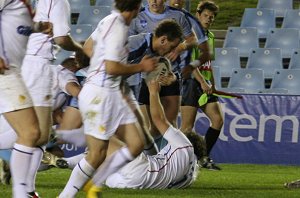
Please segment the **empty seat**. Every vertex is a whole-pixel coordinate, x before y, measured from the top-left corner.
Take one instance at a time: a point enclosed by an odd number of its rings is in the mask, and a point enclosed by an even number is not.
[[[293,0],[258,0],[257,7],[258,8],[263,8],[274,9],[276,17],[284,17],[284,16],[286,9],[293,9]]]
[[[218,66],[220,69],[220,73],[221,77],[231,77],[232,71],[232,69],[237,68],[241,68],[240,65],[240,63],[239,52],[237,48],[216,48],[215,51],[215,60],[211,62],[213,66]]]
[[[289,67],[287,68],[292,69],[300,69],[300,49],[294,49],[292,54],[291,57],[289,64]]]
[[[215,87],[217,90],[221,88],[222,88],[221,81],[221,76],[220,67],[216,66],[213,66],[212,69],[214,79]]]
[[[292,53],[293,49],[300,48],[299,43],[299,31],[298,29],[290,28],[272,28],[274,29],[270,29],[270,31],[267,37],[265,45],[265,48],[280,48],[282,51],[282,57],[285,58],[290,58]]]
[[[228,84],[228,88],[241,89],[245,90],[246,93],[258,93],[265,89],[264,82],[264,73],[262,69],[233,69],[232,75],[230,79]]]
[[[248,58],[248,62],[247,63],[246,68],[253,68],[262,69],[264,72],[265,78],[273,78],[274,73],[276,69],[283,69],[282,61],[282,57],[281,50],[278,48],[259,48],[255,49],[252,49]]]
[[[299,95],[300,93],[299,84],[300,86],[300,77],[299,79],[300,73],[300,69],[279,69],[281,70],[276,70],[276,71],[271,84],[271,89],[286,89],[288,90],[288,94],[294,94]]]
[[[54,65],[58,65],[62,63],[62,60],[63,62],[66,58],[73,57],[74,57],[74,52],[72,51],[68,51],[61,49],[55,54],[55,60],[53,62]]]
[[[276,22],[275,11],[272,9],[262,9],[250,8],[246,8],[243,15],[241,23],[241,27],[256,27],[257,29],[259,39],[260,38],[266,38],[270,28],[275,28],[276,26]]]
[[[78,24],[76,25],[71,25],[71,35],[76,41],[81,42],[85,41],[92,33],[93,32],[93,28],[92,25],[88,24]]]
[[[240,57],[248,57],[251,48],[258,48],[259,46],[259,42],[258,37],[257,28],[249,27],[245,28],[241,27],[229,27],[224,41],[224,48],[229,48],[231,47],[238,48]]]
[[[71,12],[72,13],[78,13],[80,12],[80,8],[83,6],[90,6],[90,1],[86,0],[68,0],[70,4]]]
[[[300,11],[299,9],[295,10],[297,9],[293,10],[287,10],[283,19],[282,26],[282,28],[296,28],[300,29]]]
[[[96,28],[99,22],[105,17],[111,13],[112,8],[109,6],[83,6],[82,8],[81,6],[80,13],[78,19],[77,24],[90,24],[95,28]]]
[[[96,0],[96,1],[95,5],[98,6],[111,6],[111,8],[114,4],[114,0]]]

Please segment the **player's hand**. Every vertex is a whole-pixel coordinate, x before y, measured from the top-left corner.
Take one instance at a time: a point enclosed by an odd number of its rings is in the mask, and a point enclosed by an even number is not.
[[[34,24],[34,32],[39,32],[45,34],[46,34],[50,37],[54,36],[53,35],[53,24],[50,22],[40,22],[42,21],[39,22]]]
[[[152,80],[147,83],[147,84],[149,91],[150,94],[157,93],[159,92],[161,87],[159,81],[158,81],[154,79],[152,79]]]
[[[213,93],[212,91],[213,91],[211,84],[210,86],[206,81],[203,83],[201,83],[201,87],[204,93],[207,93],[209,95]]]
[[[175,50],[174,50],[170,52],[165,56],[165,57],[169,59],[171,62],[175,61],[180,54],[181,53]]]
[[[142,71],[143,72],[150,72],[154,70],[158,65],[159,58],[157,57],[151,57],[147,55],[145,56],[144,56],[140,63]]]
[[[166,75],[160,75],[158,79],[158,80],[161,86],[168,86],[172,84],[172,83],[176,81],[177,77],[176,76],[173,72],[168,72],[168,74]]]
[[[0,56],[0,74],[4,74],[5,72],[5,70],[9,70],[9,69],[2,58]]]
[[[182,68],[181,72],[183,79],[187,79],[191,78],[191,75],[194,69],[191,65],[186,65],[186,66]]]

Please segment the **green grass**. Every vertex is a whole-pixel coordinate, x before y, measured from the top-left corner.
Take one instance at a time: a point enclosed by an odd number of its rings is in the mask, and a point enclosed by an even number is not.
[[[255,165],[241,165],[221,164],[223,171],[210,171],[201,169],[201,172],[197,180],[190,188],[184,189],[152,190],[132,190],[128,189],[124,190],[109,189],[105,189],[104,197],[111,198],[150,198],[161,197],[184,198],[193,198],[197,197],[206,198],[248,198],[252,197],[259,198],[290,198],[299,198],[300,194],[300,189],[290,190],[284,188],[282,183],[300,178],[300,167],[294,166]],[[43,198],[55,198],[63,188],[69,178],[70,170],[52,169],[50,170],[39,173],[37,179],[37,190]],[[11,186],[6,186],[0,185],[0,197],[11,197]],[[77,197],[85,197],[84,193],[80,192]]]

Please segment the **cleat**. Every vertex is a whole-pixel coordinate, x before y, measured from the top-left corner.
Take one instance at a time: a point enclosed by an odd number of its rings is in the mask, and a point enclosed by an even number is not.
[[[43,156],[42,163],[47,164],[50,166],[56,167],[59,168],[65,169],[69,167],[67,161],[46,151]]]
[[[205,168],[209,170],[217,170],[215,171],[220,170],[222,169],[216,165],[213,160],[209,158],[206,158],[202,161],[201,166],[203,168]]]
[[[295,180],[297,181],[288,182],[290,183],[285,183],[284,186],[289,189],[291,189],[300,188],[300,180]]]
[[[4,184],[5,185],[9,185],[10,183],[11,175],[9,165],[7,162],[2,159],[0,159],[0,183]]]
[[[40,198],[38,194],[39,193],[32,191],[34,192],[31,192],[27,193],[28,198]]]
[[[103,198],[102,193],[102,188],[100,187],[98,187],[94,185],[93,184],[92,180],[89,180],[85,185],[83,189],[86,193],[87,193],[86,198]]]

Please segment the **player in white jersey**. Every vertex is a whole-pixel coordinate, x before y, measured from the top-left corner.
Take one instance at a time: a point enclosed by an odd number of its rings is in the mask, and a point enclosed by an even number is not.
[[[121,86],[122,76],[144,71],[148,72],[155,69],[157,62],[156,58],[145,57],[139,64],[126,64],[128,53],[127,44],[129,24],[137,15],[141,5],[141,0],[115,0],[115,4],[116,10],[99,22],[97,32],[93,55],[92,55],[87,79],[79,95],[79,107],[83,119],[85,132],[88,148],[88,152],[86,157],[82,159],[74,169],[66,186],[59,197],[74,197],[80,188],[91,178],[101,176],[97,181],[91,180],[91,185],[94,181],[96,186],[90,185],[86,185],[87,197],[97,197],[97,193],[101,190],[101,185],[108,175],[117,170],[140,154],[144,147],[144,137],[138,124],[136,117],[124,98],[120,86]],[[126,142],[127,146],[123,147],[108,159],[109,163],[103,164],[106,167],[104,172],[97,169],[102,163],[106,157],[108,142],[111,136],[115,133]]]
[[[0,114],[2,114],[14,129],[16,132],[18,137],[12,152],[11,163],[10,163],[13,181],[13,197],[27,197],[27,191],[26,187],[28,183],[28,170],[33,162],[32,159],[33,152],[37,149],[37,143],[40,133],[38,122],[34,109],[32,108],[33,104],[30,96],[21,77],[20,70],[21,64],[25,54],[26,45],[28,40],[28,36],[34,31],[39,31],[45,28],[45,33],[51,33],[51,24],[41,22],[34,24],[32,22],[30,7],[31,6],[20,0],[1,0],[0,3],[0,59]],[[20,164],[22,164],[22,168],[20,169]]]
[[[173,127],[167,119],[164,113],[164,111],[160,102],[159,92],[160,86],[158,82],[153,80],[148,84],[150,95],[150,112],[154,123],[160,132],[169,143],[156,155],[146,155],[143,153],[137,158],[123,167],[117,172],[109,176],[106,181],[106,186],[113,188],[153,188],[157,189],[174,188],[183,188],[188,186],[195,180],[198,171],[197,158],[201,158],[203,154],[202,148],[200,145],[204,142],[201,141],[199,136],[191,132],[186,135],[192,140],[193,145],[189,140],[181,131]]]
[[[52,51],[54,42],[65,50],[74,51],[81,51],[82,49],[81,45],[73,40],[69,33],[70,31],[70,6],[67,0],[39,0],[36,6],[36,12],[33,21],[47,21],[53,23],[53,36],[51,37],[38,33],[31,34],[27,46],[26,55],[23,61],[22,68],[22,77],[23,77],[27,88],[32,98],[35,109],[38,117],[41,133],[38,143],[39,145],[43,145],[47,143],[49,138],[49,134],[52,129],[52,107],[53,99],[52,92],[53,76],[51,66],[51,61],[54,59]],[[43,153],[43,149],[38,149],[33,154],[33,158],[36,162],[41,160]],[[31,166],[27,173],[33,178],[31,179],[34,180],[38,166]],[[35,191],[34,183],[29,183],[27,186],[28,191],[31,192]]]

